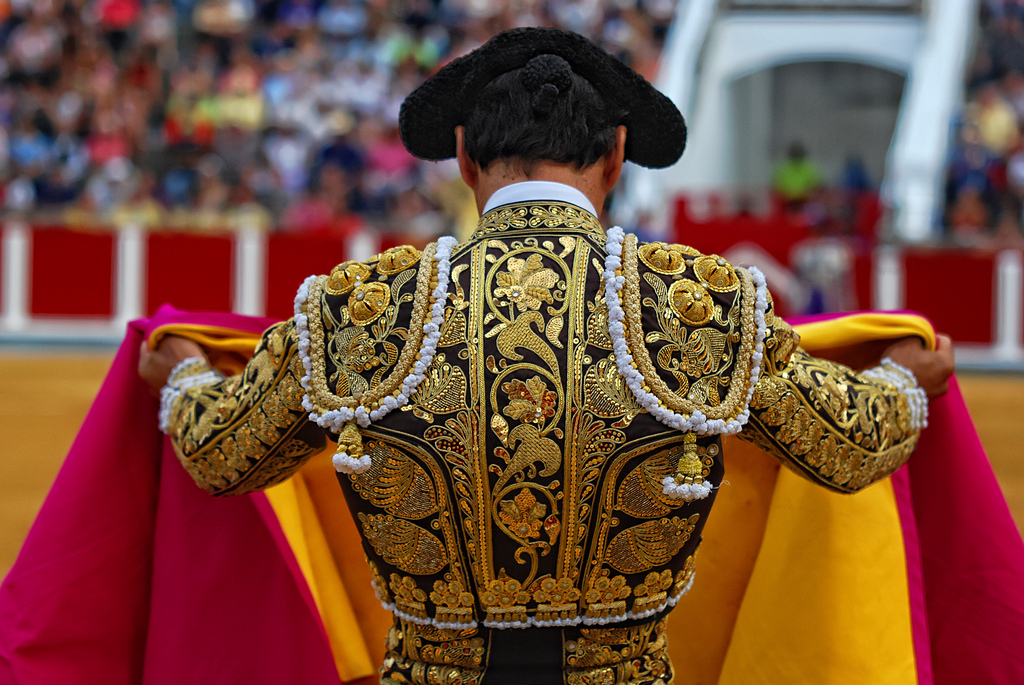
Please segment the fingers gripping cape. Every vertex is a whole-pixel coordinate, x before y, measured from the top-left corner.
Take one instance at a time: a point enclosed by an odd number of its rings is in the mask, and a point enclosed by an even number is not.
[[[134,321],[14,566],[0,587],[0,684],[81,682],[84,675],[101,673],[108,684],[338,682],[373,676],[380,661],[384,632],[392,619],[375,601],[353,523],[344,506],[327,453],[311,461],[298,476],[265,492],[227,499],[210,498],[192,484],[156,427],[156,403],[136,377],[139,343],[173,332],[199,341],[222,371],[237,372],[270,320],[227,315],[191,314],[164,308],[150,320]],[[930,424],[909,464],[891,478],[856,495],[835,495],[804,481],[736,438],[727,445],[728,477],[706,531],[698,582],[670,616],[671,650],[681,679],[725,685],[759,683],[1024,683],[1024,586],[1024,548],[954,382],[949,394],[932,404]],[[796,323],[810,352],[914,334],[933,342],[931,327],[916,315],[860,314]]]

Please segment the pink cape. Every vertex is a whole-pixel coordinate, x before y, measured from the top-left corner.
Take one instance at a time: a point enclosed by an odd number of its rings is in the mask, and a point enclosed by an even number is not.
[[[91,678],[110,685],[218,684],[339,683],[339,679],[317,608],[267,499],[261,494],[222,499],[211,498],[195,487],[156,428],[157,403],[136,376],[138,350],[148,331],[167,324],[193,323],[251,332],[262,331],[271,321],[238,316],[184,314],[165,307],[151,321],[134,321],[16,562],[0,588],[0,685],[86,682]],[[932,403],[930,423],[910,464],[893,477],[904,533],[918,678],[921,684],[983,683],[1017,685],[1024,682],[1024,547],[954,381],[948,395]]]
[[[137,377],[138,352],[148,330],[166,324],[189,322],[259,332],[273,322],[236,316],[181,314],[165,307],[151,320],[132,323],[125,339],[13,567],[0,587],[0,683],[43,685],[93,682],[117,685],[336,683],[340,681],[316,610],[278,525],[263,495],[216,499],[200,491],[181,467],[155,422],[158,403]]]

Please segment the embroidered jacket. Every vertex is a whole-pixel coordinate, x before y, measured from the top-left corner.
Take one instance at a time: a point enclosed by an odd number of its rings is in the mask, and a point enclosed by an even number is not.
[[[888,475],[907,459],[918,439],[914,402],[893,373],[860,373],[804,354],[792,329],[774,314],[761,277],[683,245],[637,244],[634,237],[604,232],[592,214],[564,202],[508,204],[484,215],[472,240],[459,246],[396,247],[365,263],[345,262],[327,275],[309,279],[296,299],[297,316],[268,330],[251,363],[240,376],[188,383],[210,369],[196,360],[173,373],[165,403],[167,425],[180,459],[200,486],[216,495],[248,492],[284,480],[324,445],[327,430],[339,436],[339,480],[361,532],[377,595],[396,618],[382,675],[400,682],[479,682],[488,668],[502,669],[499,643],[532,651],[528,634],[547,636],[566,681],[651,682],[671,679],[661,619],[693,582],[694,554],[724,472],[720,434],[737,431],[801,474],[835,491],[852,492]]]

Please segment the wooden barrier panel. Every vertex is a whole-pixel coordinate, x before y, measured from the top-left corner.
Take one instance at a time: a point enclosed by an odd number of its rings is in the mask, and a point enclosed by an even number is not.
[[[905,308],[923,313],[931,319],[937,330],[949,334],[957,343],[993,343],[994,329],[995,255],[990,252],[971,252],[960,250],[908,250],[903,256],[905,279]]]
[[[266,315],[274,318],[287,319],[293,315],[294,297],[300,285],[309,275],[330,273],[334,266],[346,260],[347,250],[344,240],[330,237],[280,233],[270,235],[267,240],[267,266],[265,284]]]
[[[229,234],[151,233],[147,236],[147,254],[145,312],[151,315],[162,303],[169,303],[181,309],[215,311],[231,311],[233,307],[232,293],[233,281],[233,236]]]
[[[115,244],[114,235],[109,232],[82,231],[60,228],[36,227],[31,233],[30,286],[29,312],[36,317],[66,317],[111,318],[114,310]]]

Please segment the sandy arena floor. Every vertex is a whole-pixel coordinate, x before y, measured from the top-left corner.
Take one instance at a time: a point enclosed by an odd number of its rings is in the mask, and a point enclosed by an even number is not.
[[[111,353],[81,354],[21,354],[5,351],[0,353],[0,468],[0,575],[6,574],[51,484],[110,363]],[[1005,493],[1019,529],[1024,528],[1024,376],[966,374],[960,377],[960,383],[980,434]]]

